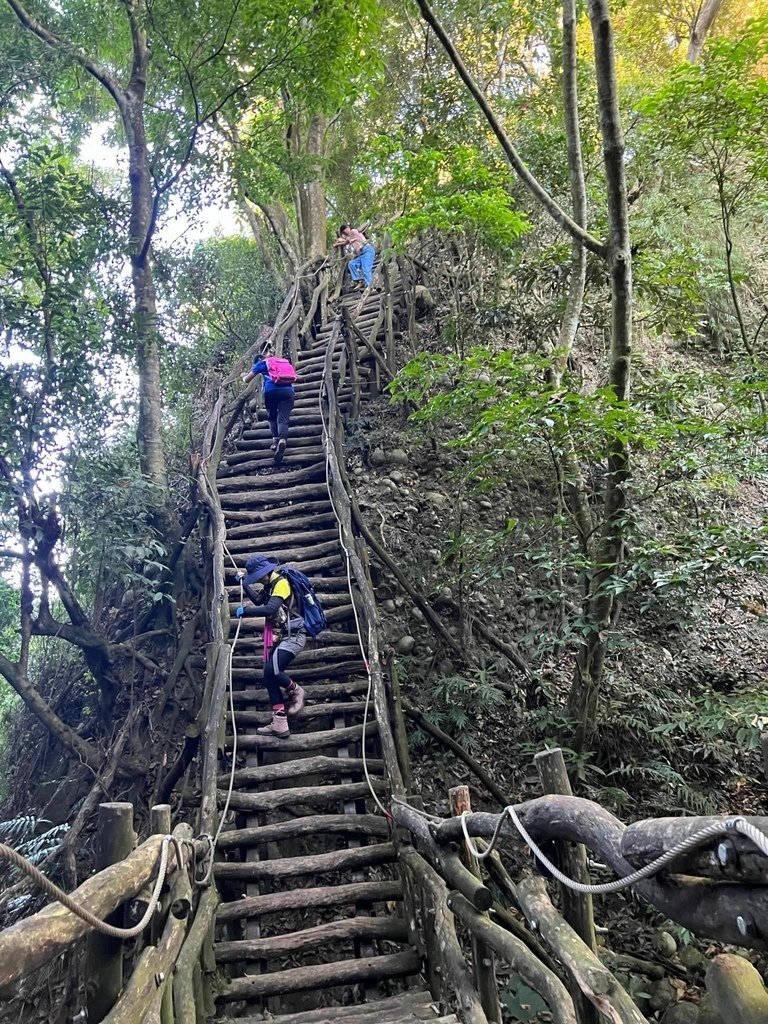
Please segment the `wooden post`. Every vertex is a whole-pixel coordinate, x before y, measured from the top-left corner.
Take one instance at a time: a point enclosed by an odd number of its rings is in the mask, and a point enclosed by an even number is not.
[[[475,980],[482,1006],[490,1024],[498,1024],[502,1021],[496,978],[493,951],[473,934],[471,938]],[[471,811],[469,788],[464,784],[448,790],[452,814],[459,817],[464,811]],[[462,859],[466,865],[478,878],[482,877],[478,861],[463,845]]]
[[[763,763],[763,768],[766,781],[768,783],[768,730],[761,732],[760,741]]]
[[[393,729],[398,758],[405,788],[407,793],[411,793],[412,785],[408,740],[401,695],[399,678],[394,658],[390,652],[387,660],[387,664],[391,687],[391,693],[393,708]]]
[[[394,333],[393,310],[392,284],[390,266],[382,261],[382,275],[385,289],[384,300],[385,351],[386,362],[390,375],[394,377],[396,370],[395,338]]]
[[[171,808],[169,804],[158,804],[151,807],[150,814],[150,834],[171,835]],[[174,1024],[175,1020],[172,985],[167,984],[163,991],[160,1009],[160,1018],[161,1024]]]
[[[88,1020],[96,1024],[104,1019],[117,1001],[123,986],[123,942],[95,931],[88,935],[86,976],[91,980],[92,985],[87,998]],[[101,803],[98,809],[96,871],[100,871],[126,858],[133,849],[135,838],[133,828],[133,806],[129,803]],[[120,909],[107,918],[108,922],[120,926],[123,922],[123,913]]]
[[[561,884],[560,889],[562,913],[564,918],[594,953],[597,949],[592,899],[590,895],[577,893]],[[547,794],[573,795],[561,748],[541,751],[534,756],[543,792]],[[562,871],[571,878],[582,883],[589,883],[590,879],[587,867],[586,849],[583,845],[560,842],[558,846],[559,864]],[[570,989],[580,1024],[599,1024],[599,1015],[595,1007],[584,995],[575,983],[571,982]]]
[[[347,347],[350,377],[353,389],[351,412],[350,416],[353,421],[357,421],[359,417],[361,396],[360,385],[360,378],[357,353],[357,345],[350,336],[349,321],[349,314],[347,308],[343,306],[342,315],[344,340]]]
[[[150,811],[150,834],[170,835],[171,831],[171,808],[169,804],[158,804],[153,806]]]

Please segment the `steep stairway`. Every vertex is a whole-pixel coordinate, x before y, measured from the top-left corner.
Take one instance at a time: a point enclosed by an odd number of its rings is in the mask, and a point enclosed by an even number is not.
[[[299,380],[288,449],[281,467],[273,466],[267,420],[253,422],[222,461],[217,482],[227,525],[227,547],[239,568],[251,553],[269,554],[307,573],[313,580],[329,619],[329,629],[307,647],[294,664],[291,676],[307,688],[307,706],[291,724],[291,738],[259,737],[254,729],[271,718],[266,691],[260,687],[262,621],[244,618],[233,658],[233,691],[238,757],[230,806],[236,813],[235,827],[222,833],[215,873],[223,896],[217,918],[216,961],[228,980],[219,1000],[222,1019],[247,1024],[276,1017],[284,1024],[376,1024],[456,1018],[440,1017],[420,979],[421,957],[410,945],[401,910],[402,889],[388,821],[377,809],[370,793],[387,794],[384,766],[376,751],[377,726],[371,705],[363,736],[367,676],[354,623],[345,565],[327,485],[320,394],[326,350],[331,327],[321,330],[315,347],[302,353],[297,366]],[[362,305],[352,296],[342,299],[356,310],[359,323],[375,328],[381,298],[373,292]],[[232,613],[239,602],[240,590],[231,563],[225,579]],[[219,803],[226,801],[230,772],[219,778]],[[365,742],[370,785],[364,777],[363,746]],[[343,410],[350,397],[343,390],[338,397]],[[337,366],[343,346],[338,345],[333,366]]]

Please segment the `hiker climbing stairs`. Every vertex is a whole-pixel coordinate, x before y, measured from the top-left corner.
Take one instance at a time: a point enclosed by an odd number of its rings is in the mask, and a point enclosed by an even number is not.
[[[328,326],[318,331],[315,346],[300,353],[296,363],[298,378],[288,446],[280,468],[273,466],[268,422],[257,417],[224,456],[217,480],[227,528],[227,549],[239,569],[251,553],[270,555],[310,575],[326,612],[329,628],[306,648],[289,673],[307,689],[307,704],[291,723],[290,737],[260,736],[255,730],[272,719],[266,691],[260,687],[263,620],[243,618],[232,660],[234,722],[229,722],[228,745],[233,743],[232,725],[237,733],[238,768],[219,777],[219,804],[228,803],[236,821],[221,834],[215,875],[223,897],[217,916],[216,960],[228,980],[220,996],[225,1020],[256,1021],[276,1014],[283,1023],[433,1021],[439,1016],[420,978],[422,958],[408,943],[407,927],[401,913],[402,886],[387,818],[376,811],[373,794],[385,799],[388,785],[376,746],[378,727],[371,702],[364,729],[368,684],[339,535],[327,483],[321,393],[328,341],[338,335]],[[354,310],[358,322],[373,330],[382,304],[373,291],[362,298],[342,297]],[[231,561],[226,576],[234,641],[240,587]],[[348,386],[337,394],[341,411],[348,409],[352,393]],[[338,368],[344,346],[335,344],[332,366]]]

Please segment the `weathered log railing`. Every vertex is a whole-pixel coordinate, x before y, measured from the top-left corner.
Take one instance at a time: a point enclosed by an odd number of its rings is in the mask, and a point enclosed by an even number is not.
[[[599,1014],[616,1024],[643,1024],[647,1020],[606,964],[600,960],[590,939],[593,929],[590,903],[568,912],[576,928],[552,904],[543,878],[528,874],[515,884],[496,850],[483,862],[500,899],[460,863],[458,851],[466,847],[461,818],[437,818],[402,800],[393,801],[393,819],[413,845],[401,845],[400,858],[411,896],[409,923],[428,956],[444,950],[444,977],[432,962],[428,972],[435,996],[456,1007],[462,1020],[474,1022],[496,1019],[488,1006],[488,988],[477,968],[478,949],[490,948],[548,1003],[553,1019],[561,1024],[585,1024]],[[627,827],[596,803],[555,793],[517,805],[514,810],[535,843],[581,844],[623,879],[708,827],[719,826],[723,835],[703,841],[701,848],[669,863],[659,874],[632,884],[632,890],[655,908],[696,934],[755,949],[768,949],[768,858],[747,838],[729,826],[727,817],[669,818],[641,821]],[[722,1021],[768,1020],[768,996],[755,969],[737,957],[721,956],[714,959],[707,975],[707,989]],[[525,850],[526,845],[507,814],[469,813],[463,819],[468,833],[484,851],[493,835],[508,849]],[[474,981],[456,962],[456,929],[452,914],[471,935],[476,965]],[[764,834],[768,833],[768,818],[744,818]],[[560,751],[546,751],[547,760],[561,759]],[[543,774],[544,788],[552,785]]]
[[[123,985],[123,943],[119,937],[105,936],[71,910],[56,902],[0,932],[0,987],[5,995],[12,995],[14,983],[51,964],[88,936],[89,1020],[118,1024],[148,1020],[162,1005],[171,1006],[173,999],[185,996],[185,980],[177,973],[170,988],[171,970],[184,940],[193,905],[193,879],[197,860],[206,855],[206,842],[192,842],[192,827],[182,824],[172,831],[182,862],[170,857],[163,887],[164,896],[148,916],[149,894],[158,881],[161,849],[170,828],[170,807],[163,805],[152,808],[151,825],[164,828],[133,849],[133,809],[131,804],[102,804],[99,809],[98,837],[103,867],[69,895],[82,910],[123,930],[151,915],[146,931],[152,933],[154,941],[141,951],[127,984]],[[165,1016],[167,1020],[194,1022],[195,1017]]]

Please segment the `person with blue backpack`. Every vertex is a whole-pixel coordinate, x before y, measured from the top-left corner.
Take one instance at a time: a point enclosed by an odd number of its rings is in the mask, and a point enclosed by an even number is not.
[[[263,394],[272,436],[271,450],[274,452],[273,461],[277,466],[282,462],[287,444],[291,414],[295,400],[295,385],[297,374],[290,361],[284,358],[268,355],[255,361],[250,371],[241,378],[247,385],[256,375],[261,374],[263,378]]]
[[[304,706],[306,695],[304,688],[291,679],[286,670],[305,647],[308,635],[314,637],[326,627],[325,615],[309,579],[300,571],[284,567],[275,559],[259,555],[252,555],[247,559],[245,571],[239,570],[237,574],[253,607],[239,606],[236,610],[236,617],[263,617],[265,621],[263,650],[264,668],[264,684],[267,690],[272,708],[272,722],[256,730],[260,735],[272,735],[283,738],[289,735],[288,717],[298,714]],[[253,590],[252,585],[260,582],[264,587],[259,595]]]

